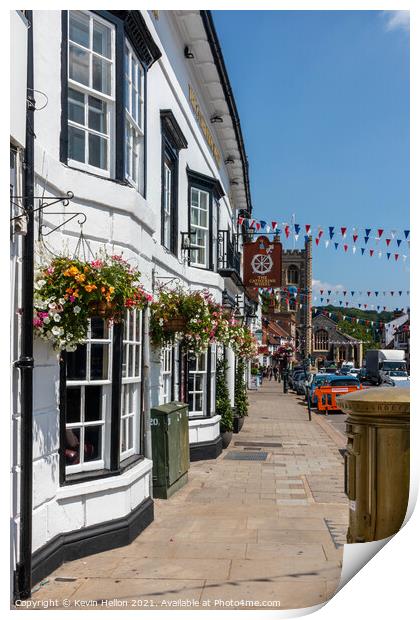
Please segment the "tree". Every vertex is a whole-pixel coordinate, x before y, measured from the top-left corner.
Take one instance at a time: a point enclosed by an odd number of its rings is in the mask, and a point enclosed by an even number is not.
[[[245,361],[243,358],[239,358],[237,364],[235,380],[235,404],[236,414],[241,417],[248,415],[248,400],[246,384],[245,379]]]
[[[226,378],[226,374],[228,366],[226,360],[222,358],[217,360],[216,369],[216,414],[221,416],[220,426],[222,432],[229,432],[233,430],[233,415]]]

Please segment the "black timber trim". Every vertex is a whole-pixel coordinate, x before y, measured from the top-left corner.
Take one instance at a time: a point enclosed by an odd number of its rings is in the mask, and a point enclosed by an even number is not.
[[[61,13],[62,31],[61,50],[61,123],[60,134],[59,157],[61,162],[67,164],[68,160],[68,10],[62,10]]]
[[[212,16],[210,10],[201,10],[200,13],[203,24],[216,67],[232,120],[236,138],[238,144],[241,157],[247,203],[247,213],[249,216],[252,212],[252,203],[249,179],[249,166],[247,157],[238,113],[222,52]]]
[[[222,444],[222,438],[220,434],[217,438],[211,441],[198,443],[194,444],[190,444],[190,462],[205,460],[215,459],[221,454],[223,449]]]
[[[162,131],[167,137],[170,141],[175,149],[180,150],[188,147],[188,143],[172,111],[168,109],[160,110],[160,115],[162,127]]]
[[[59,535],[35,552],[32,557],[32,586],[37,583],[56,569],[65,562],[74,560],[91,555],[130,544],[154,519],[154,504],[152,498],[146,498],[141,504],[125,517],[91,526]]]
[[[187,175],[190,185],[196,185],[200,188],[205,189],[213,194],[213,196],[216,200],[220,200],[225,194],[225,193],[218,179],[215,178],[196,171],[192,170],[187,166],[186,171],[187,171]]]
[[[113,472],[118,471],[120,466],[120,438],[121,414],[122,369],[123,343],[123,325],[120,323],[115,323],[113,329],[113,343],[112,352],[113,356],[112,363],[112,378],[111,399],[110,450],[110,470]]]
[[[148,70],[152,66],[154,62],[162,56],[162,53],[152,36],[140,11],[109,11],[124,22],[124,28],[139,58]]]

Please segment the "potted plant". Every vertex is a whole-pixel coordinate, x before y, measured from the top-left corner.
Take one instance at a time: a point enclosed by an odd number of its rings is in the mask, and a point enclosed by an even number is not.
[[[235,409],[234,432],[240,432],[244,422],[244,417],[248,415],[248,399],[245,378],[245,362],[244,358],[239,358],[238,360],[235,377]]]
[[[48,264],[40,266],[36,273],[34,287],[34,313],[33,322],[35,333],[41,338],[50,342],[57,351],[63,350],[74,351],[86,338],[89,320],[92,316],[99,316],[111,322],[119,322],[124,319],[127,308],[142,309],[152,299],[139,284],[140,273],[135,269],[120,255],[109,255],[104,252],[98,258],[89,262],[63,256],[53,258]]]
[[[224,358],[217,359],[216,370],[216,414],[221,416],[220,427],[223,449],[227,448],[232,439],[233,429],[233,415],[226,378],[227,366],[227,362]]]

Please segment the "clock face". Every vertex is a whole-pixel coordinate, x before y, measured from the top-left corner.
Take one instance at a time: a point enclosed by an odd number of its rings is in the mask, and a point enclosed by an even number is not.
[[[273,265],[273,261],[270,255],[256,254],[252,259],[251,264],[253,272],[261,275],[266,274],[271,271]]]

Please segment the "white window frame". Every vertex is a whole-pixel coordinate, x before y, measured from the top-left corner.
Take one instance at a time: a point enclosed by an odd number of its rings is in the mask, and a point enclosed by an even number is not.
[[[204,233],[204,243],[201,245],[198,244],[197,234],[191,234],[191,243],[194,247],[199,246],[199,248],[191,250],[190,255],[190,265],[194,267],[208,268],[209,266],[210,247],[209,243],[210,229],[210,206],[211,194],[209,191],[201,189],[192,185],[190,189],[190,232],[201,231]],[[193,224],[192,219],[192,214],[194,210],[198,212],[198,221],[200,221],[200,216],[202,212],[206,213],[207,226],[203,226],[199,224]],[[201,195],[203,194],[207,196],[207,210],[201,208]],[[204,261],[200,262],[193,257],[198,257],[199,249],[204,249]],[[198,196],[198,206],[193,205],[193,199],[192,201],[193,192],[197,192]]]
[[[192,362],[191,358],[193,354],[189,352],[188,373],[188,403],[190,403],[190,397],[192,397],[193,406],[189,411],[189,417],[208,417],[207,412],[207,391],[208,387],[207,382],[208,354],[207,350],[203,353],[195,354],[195,368],[192,368]],[[205,361],[204,366],[204,370],[198,370],[198,364],[199,356],[203,356]],[[197,395],[202,394],[202,409],[196,409],[195,404],[196,406]],[[203,377],[202,390],[196,389],[196,381],[199,376]],[[189,380],[191,375],[193,375],[193,390],[189,390]]]
[[[174,349],[174,345],[167,345],[161,349],[161,367],[162,389],[162,393],[161,404],[165,404],[174,401],[173,388],[173,367]]]
[[[80,422],[65,423],[66,430],[80,429],[79,454],[79,464],[65,466],[66,475],[76,473],[104,469],[108,464],[106,459],[109,455],[111,407],[112,364],[113,343],[113,329],[111,325],[108,329],[108,338],[92,338],[91,325],[90,320],[86,339],[84,343],[86,346],[86,379],[80,379],[66,380],[66,389],[79,388],[81,392],[80,417]],[[102,386],[101,407],[102,405],[102,419],[96,421],[84,422],[85,390],[86,386]],[[84,429],[90,426],[102,426],[101,457],[102,458],[84,463]],[[91,344],[100,344],[108,347],[108,358],[107,379],[91,379]]]
[[[171,250],[172,225],[173,217],[173,197],[172,193],[173,177],[173,167],[172,169],[164,159],[164,169],[163,206],[163,244],[166,249]]]
[[[124,323],[122,373],[121,404],[120,435],[120,461],[139,453],[140,447],[139,434],[142,408],[141,398],[142,378],[142,343],[143,315],[141,310],[133,309],[127,310]],[[124,436],[128,442],[130,424],[132,428],[132,445],[123,445]]]
[[[144,99],[145,75],[144,69],[128,40],[126,38],[124,50],[124,79],[125,83],[124,94],[125,99],[124,103],[125,109],[125,134],[124,138],[125,160],[125,177],[143,196],[144,192],[144,129],[145,103]],[[132,173],[133,168],[134,152],[137,163],[137,180]],[[133,86],[132,74],[133,64],[136,66],[135,77],[135,82]],[[136,104],[136,113],[134,113],[132,104],[133,100],[133,90]],[[128,60],[128,74],[126,71],[126,64]]]
[[[68,40],[67,44],[68,54],[67,68],[68,80],[68,87],[73,89],[83,94],[85,98],[84,106],[85,114],[85,124],[82,125],[68,118],[68,128],[73,127],[85,132],[85,163],[77,160],[68,158],[68,164],[76,168],[106,177],[114,176],[115,164],[114,149],[115,143],[115,25],[88,11],[79,11],[68,11]],[[89,54],[89,87],[70,78],[70,44]],[[89,95],[101,100],[107,104],[107,134],[88,128],[88,99]],[[110,63],[111,67],[111,94],[109,95],[91,87],[93,74],[92,65],[93,56]],[[107,139],[107,169],[94,166],[88,163],[88,138],[90,133]],[[89,18],[89,49],[78,43],[70,40],[70,21],[72,13],[80,13]],[[93,50],[93,24],[94,20],[108,28],[111,33],[111,59],[106,57]]]
[[[210,410],[209,415],[211,416],[215,415],[216,409],[216,368],[218,353],[218,345],[215,343],[211,344],[210,355],[210,384],[208,388],[210,391]]]

